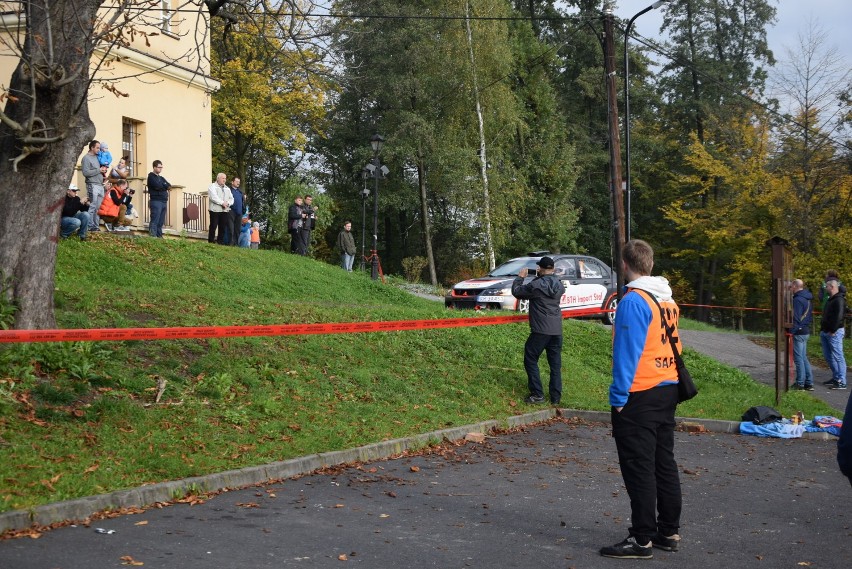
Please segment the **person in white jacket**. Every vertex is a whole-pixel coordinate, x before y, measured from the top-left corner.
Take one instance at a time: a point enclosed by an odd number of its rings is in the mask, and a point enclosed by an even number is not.
[[[230,208],[233,203],[233,196],[230,189],[226,184],[226,173],[219,173],[215,182],[210,185],[208,189],[208,194],[210,221],[208,236],[208,242],[224,245],[224,235],[226,222],[230,219]]]

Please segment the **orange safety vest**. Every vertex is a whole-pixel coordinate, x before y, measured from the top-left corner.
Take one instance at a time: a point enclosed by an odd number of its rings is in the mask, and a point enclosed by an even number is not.
[[[117,217],[119,214],[119,210],[120,206],[114,203],[110,195],[115,191],[111,189],[104,198],[98,210],[97,215],[105,217]]]
[[[652,317],[647,334],[644,348],[639,361],[630,392],[642,391],[653,388],[665,381],[677,382],[677,372],[672,347],[667,339],[666,329],[656,304],[647,296],[651,293],[637,289],[630,289],[629,292],[637,293],[646,301],[651,311]],[[669,326],[673,326],[672,337],[677,340],[677,350],[681,352],[681,347],[677,327],[679,315],[679,308],[673,300],[659,302]]]

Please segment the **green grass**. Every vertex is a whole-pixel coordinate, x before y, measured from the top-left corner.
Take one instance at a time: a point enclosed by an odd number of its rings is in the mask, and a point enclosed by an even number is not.
[[[40,504],[353,446],[491,419],[501,419],[525,412],[526,379],[522,365],[522,349],[529,327],[523,323],[447,330],[223,339],[14,345],[0,346],[0,482],[0,511],[29,508]],[[185,240],[130,239],[96,234],[86,245],[71,239],[59,244],[55,292],[58,324],[64,328],[315,323],[460,317],[467,313],[447,312],[442,305],[323,263],[274,251],[238,249]],[[581,409],[608,410],[611,330],[592,321],[565,321],[563,405]],[[774,405],[774,392],[743,374],[688,350],[685,357],[702,394],[679,409],[680,415],[735,420],[751,405]],[[779,409],[785,416],[801,409],[808,416],[833,412],[827,406],[802,392],[786,394]],[[154,403],[159,377],[167,382],[161,403]]]

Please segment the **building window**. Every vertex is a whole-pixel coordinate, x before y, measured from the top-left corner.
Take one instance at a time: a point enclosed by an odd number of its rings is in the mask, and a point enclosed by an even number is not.
[[[174,14],[171,8],[171,0],[161,0],[161,30],[166,33],[172,33],[172,25],[171,21]]]
[[[138,151],[139,146],[140,128],[141,122],[126,117],[122,118],[122,152],[121,157],[127,157],[127,164],[130,169],[130,177],[140,177],[143,170],[139,162],[140,158]]]

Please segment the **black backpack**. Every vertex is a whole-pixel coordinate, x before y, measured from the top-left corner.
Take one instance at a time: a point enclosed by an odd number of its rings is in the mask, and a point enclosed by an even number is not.
[[[780,413],[771,407],[763,406],[753,406],[744,413],[742,417],[742,421],[747,422],[752,422],[759,425],[781,421],[783,418]]]

